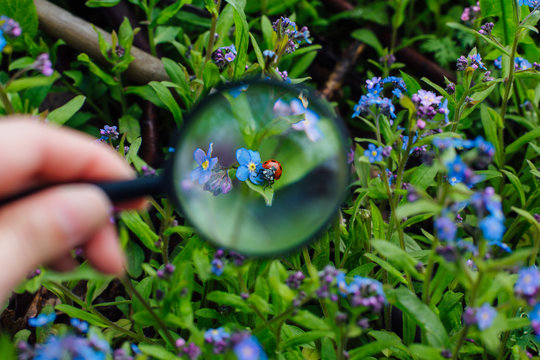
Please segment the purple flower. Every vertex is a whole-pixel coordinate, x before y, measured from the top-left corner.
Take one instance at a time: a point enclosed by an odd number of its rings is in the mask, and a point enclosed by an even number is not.
[[[207,191],[212,192],[214,196],[221,194],[225,194],[229,192],[232,188],[232,181],[229,176],[227,170],[214,170],[209,180],[205,183],[203,188]]]
[[[300,131],[304,131],[307,137],[313,142],[320,140],[324,136],[319,128],[318,123],[320,118],[318,114],[308,108],[307,102],[302,101],[299,99],[293,99],[290,103],[290,107],[294,115],[304,115],[304,119],[296,123],[291,126],[293,130]]]
[[[494,25],[494,23],[490,22],[489,22],[481,26],[481,28],[479,31],[480,34],[487,35],[491,35]]]
[[[497,313],[495,309],[487,303],[486,303],[480,307],[476,309],[475,320],[476,318],[477,325],[480,330],[484,330],[491,326],[495,317],[496,317]]]
[[[201,349],[198,346],[191,342],[186,346],[185,346],[182,351],[190,360],[194,360],[198,358],[202,353]]]
[[[220,328],[213,329],[209,329],[205,332],[205,336],[204,337],[206,342],[209,343],[214,343],[222,341],[228,339],[230,336],[230,334],[226,332],[224,328],[222,327],[218,327]]]
[[[262,347],[256,337],[252,336],[246,338],[238,343],[234,346],[233,350],[239,360],[266,360],[267,357]]]
[[[412,98],[411,98],[413,102],[419,103],[425,106],[437,105],[441,102],[442,96],[438,96],[434,93],[433,92],[420,89],[416,94],[413,94]]]
[[[42,72],[42,74],[46,76],[50,76],[52,75],[54,71],[52,67],[52,64],[49,58],[49,54],[47,53],[43,53],[37,56],[37,58],[33,65],[33,68],[41,72]]]
[[[366,80],[366,88],[369,90],[371,90],[375,88],[381,81],[381,77],[374,77],[370,80]]]
[[[260,168],[262,168],[260,156],[258,152],[252,150],[248,150],[244,148],[241,148],[236,151],[236,157],[240,165],[237,170],[236,174],[236,178],[241,181],[245,181],[249,176],[249,179],[252,183],[257,185],[262,183],[262,181],[259,177],[258,173]]]
[[[305,275],[301,272],[303,271],[297,271],[289,276],[286,281],[287,286],[288,286],[292,289],[297,289],[301,286],[303,279],[304,281]]]
[[[100,133],[101,137],[100,140],[103,141],[110,140],[108,139],[114,140],[118,139],[119,133],[116,126],[111,126],[105,125],[103,129],[100,129]]]
[[[17,37],[21,35],[22,34],[22,30],[18,22],[4,15],[3,15],[1,16],[0,17],[0,30],[7,35],[13,37]]]
[[[377,147],[376,148],[374,144],[369,144],[367,149],[364,152],[364,157],[365,155],[368,159],[370,163],[379,162],[383,160],[383,158],[382,154],[383,148],[381,147]]]
[[[455,239],[457,228],[453,221],[446,217],[439,217],[435,222],[435,228],[437,232],[437,236],[440,240],[449,242],[453,242]]]
[[[217,157],[213,158],[211,157],[213,148],[213,143],[210,143],[208,150],[206,154],[203,150],[199,148],[195,150],[193,155],[194,159],[199,166],[194,169],[191,173],[191,181],[197,181],[201,184],[205,184],[210,178],[212,174],[212,170],[218,161]]]
[[[534,300],[534,298],[538,293],[540,286],[540,272],[536,267],[533,266],[520,269],[518,275],[518,279],[514,287],[514,290],[517,295],[529,300]]]
[[[235,59],[236,55],[234,53],[230,52],[228,52],[224,57],[227,62],[231,62]]]

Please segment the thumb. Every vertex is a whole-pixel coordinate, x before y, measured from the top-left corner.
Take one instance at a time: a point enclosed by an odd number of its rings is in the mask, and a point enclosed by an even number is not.
[[[83,244],[95,234],[108,224],[112,205],[104,193],[95,186],[86,184],[77,184],[54,187],[37,193],[0,208],[0,263],[2,267],[0,274],[0,296],[6,294],[32,270],[41,264],[51,261],[66,253],[72,248]]]

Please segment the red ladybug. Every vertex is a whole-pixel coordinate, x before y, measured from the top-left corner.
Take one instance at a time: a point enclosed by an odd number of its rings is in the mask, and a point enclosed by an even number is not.
[[[275,180],[279,179],[282,173],[282,166],[277,160],[272,159],[265,161],[262,165],[262,167],[266,169],[271,169],[275,172],[273,176]]]

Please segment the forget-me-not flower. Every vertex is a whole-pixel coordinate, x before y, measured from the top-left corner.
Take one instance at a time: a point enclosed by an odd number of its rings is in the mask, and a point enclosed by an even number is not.
[[[383,148],[381,147],[377,147],[373,144],[369,144],[367,149],[364,151],[364,155],[368,158],[370,163],[383,161],[382,160],[383,158],[382,154]]]
[[[212,173],[212,169],[214,168],[218,161],[217,157],[213,158],[211,157],[213,148],[213,143],[210,143],[206,154],[202,149],[199,148],[195,150],[193,155],[194,159],[199,166],[191,172],[191,181],[197,181],[201,184],[205,184],[210,178]]]
[[[245,181],[249,176],[249,180],[254,184],[261,184],[263,181],[259,177],[258,173],[260,168],[262,168],[260,154],[257,152],[252,150],[248,150],[244,148],[241,148],[236,151],[236,157],[240,165],[237,170],[236,174],[236,178],[241,181]]]

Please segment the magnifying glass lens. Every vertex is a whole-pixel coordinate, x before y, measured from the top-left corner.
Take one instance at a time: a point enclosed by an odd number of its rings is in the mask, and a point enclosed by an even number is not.
[[[345,141],[341,125],[325,104],[314,98],[306,91],[283,85],[264,82],[238,86],[213,94],[192,113],[188,123],[179,137],[173,167],[174,191],[185,216],[199,229],[201,235],[220,247],[250,255],[271,255],[292,250],[315,236],[335,214],[342,200],[348,177]]]

